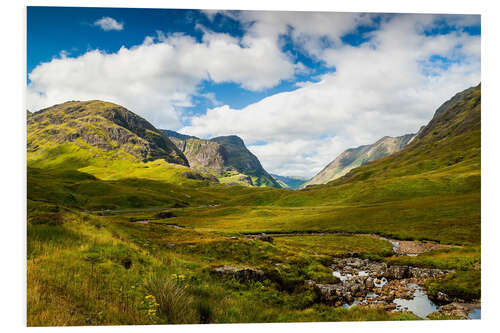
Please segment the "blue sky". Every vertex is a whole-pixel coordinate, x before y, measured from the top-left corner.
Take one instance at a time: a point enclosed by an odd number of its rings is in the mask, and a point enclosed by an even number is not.
[[[49,62],[63,51],[70,57],[77,57],[91,50],[97,49],[109,53],[117,52],[123,45],[128,48],[141,44],[146,36],[152,36],[161,31],[166,34],[180,33],[191,36],[200,42],[203,32],[195,27],[198,23],[215,32],[226,33],[232,36],[243,37],[244,29],[239,21],[225,15],[216,14],[212,21],[202,12],[198,10],[118,8],[52,7],[28,7],[27,52],[27,72],[29,73],[40,63]],[[307,56],[304,52],[295,46],[288,36],[282,36],[284,52],[289,52],[296,62],[302,62],[311,72],[297,75],[291,79],[283,81],[271,88],[257,91],[242,89],[238,84],[230,82],[215,84],[207,80],[200,84],[200,91],[204,93],[214,93],[217,101],[235,108],[242,108],[263,98],[277,93],[296,89],[295,82],[313,80],[319,75],[334,71],[334,67],[326,66],[324,62]],[[124,29],[104,31],[93,23],[104,17],[109,17],[124,25]],[[207,107],[215,106],[206,98],[196,98],[195,106],[187,108],[185,112],[192,114],[204,113]],[[363,40],[361,33],[367,29],[360,29],[360,31],[345,36],[345,41],[354,45]]]
[[[286,175],[312,176],[346,148],[373,142],[385,135],[395,136],[413,132],[430,120],[435,109],[455,93],[480,82],[480,17],[473,15],[436,15],[288,12],[216,11],[114,8],[53,7],[27,7],[27,57],[28,107],[34,111],[66,100],[104,99],[121,105],[141,115],[158,127],[171,129],[206,138],[218,135],[240,135],[269,171]]]

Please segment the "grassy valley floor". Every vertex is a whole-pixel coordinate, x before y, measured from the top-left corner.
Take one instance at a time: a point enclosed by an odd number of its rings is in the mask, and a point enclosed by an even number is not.
[[[222,202],[226,196],[216,187],[210,197],[213,203],[195,201],[190,207],[179,207],[178,201],[166,200],[167,204],[141,208],[121,206],[117,209],[83,210],[35,200],[28,200],[28,326],[190,323],[227,323],[420,319],[413,314],[387,311],[381,308],[353,307],[349,309],[333,306],[320,301],[317,291],[303,283],[309,280],[325,284],[338,283],[329,267],[333,258],[356,252],[363,258],[390,263],[456,270],[445,278],[428,280],[427,284],[429,293],[443,292],[467,300],[480,299],[480,239],[469,235],[479,234],[478,197],[472,194],[451,198],[432,197],[385,203],[354,205],[289,207],[276,205],[234,205]],[[360,233],[375,234],[398,239],[425,240],[457,246],[425,253],[415,257],[393,255],[391,242]],[[213,270],[224,265],[261,269],[266,277],[260,281],[221,278],[213,274]],[[276,233],[273,243],[257,240],[249,236],[263,232]],[[237,195],[247,196],[252,189],[233,187],[230,197]],[[207,189],[187,191],[195,199],[198,191],[211,191]],[[287,190],[278,190],[280,195],[289,195]],[[269,191],[256,189],[263,196]],[[176,199],[183,196],[175,191]],[[278,195],[271,189],[271,196]]]

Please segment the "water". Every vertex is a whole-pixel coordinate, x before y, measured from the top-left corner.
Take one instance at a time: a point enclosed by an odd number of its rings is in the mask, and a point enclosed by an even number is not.
[[[352,275],[348,273],[344,275],[339,271],[334,271],[333,274],[333,276],[338,278],[343,282],[347,280],[353,279],[351,278],[353,277]]]
[[[388,282],[386,278],[384,277],[382,277],[377,284],[376,280],[373,281],[376,288],[381,288]]]
[[[369,274],[365,271],[359,271],[358,274],[358,276],[362,277],[365,276],[369,276]]]
[[[415,288],[414,297],[413,299],[409,300],[398,298],[394,299],[394,303],[400,308],[406,309],[409,311],[422,318],[425,318],[431,313],[436,311],[440,308],[432,302],[428,297],[424,290],[419,286],[414,284],[410,284],[409,287]]]
[[[331,274],[333,274],[333,276],[339,278],[341,281],[342,282],[353,279],[354,277],[354,275],[349,273],[344,274],[343,275],[341,271],[335,271]],[[357,276],[361,277],[365,276],[369,276],[368,272],[364,271],[359,271],[357,275]]]
[[[393,240],[389,239],[389,242],[392,244],[393,248],[393,252],[397,253],[398,251],[399,245],[400,247],[400,242],[398,241]]]
[[[481,319],[481,308],[474,308],[472,312],[470,313],[469,313],[468,317],[471,319]]]
[[[354,300],[352,304],[347,304],[347,303],[342,306],[347,309],[351,308],[356,305],[360,303],[359,300],[355,299],[357,300]]]

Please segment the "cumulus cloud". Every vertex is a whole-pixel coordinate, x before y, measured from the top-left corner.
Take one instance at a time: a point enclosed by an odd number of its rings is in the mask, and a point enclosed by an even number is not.
[[[338,69],[335,73],[324,75],[318,83],[301,84],[300,88],[294,91],[274,95],[239,110],[234,110],[226,105],[208,110],[206,114],[191,118],[191,125],[183,128],[183,132],[201,136],[236,134],[241,135],[266,168],[273,172],[289,174],[293,171],[300,175],[312,176],[346,148],[372,143],[386,135],[395,136],[415,132],[430,120],[436,108],[458,91],[480,83],[480,38],[458,31],[442,35],[428,35],[422,32],[435,24],[436,17],[425,15],[400,15],[382,23],[379,29],[371,33],[370,41],[357,47],[346,45],[339,47],[322,49],[316,53],[318,57]],[[444,65],[434,59],[447,59]],[[267,145],[255,145],[263,140],[267,141]]]
[[[379,17],[370,14],[332,13],[261,12],[221,12],[240,21],[245,32],[242,38],[214,32],[202,26],[196,26],[203,32],[201,42],[182,34],[160,34],[145,38],[143,44],[128,48],[123,47],[115,53],[93,50],[75,58],[65,53],[49,62],[40,64],[29,75],[28,106],[32,111],[68,100],[104,99],[122,105],[139,114],[161,128],[180,128],[181,132],[202,137],[235,134],[241,136],[268,171],[285,175],[313,176],[345,149],[371,143],[386,135],[395,136],[415,132],[430,120],[436,108],[455,93],[480,82],[480,36],[471,36],[463,30],[464,26],[478,23],[479,16],[419,15],[386,15]],[[227,105],[221,105],[214,93],[200,92],[200,84],[205,80],[217,83],[233,82],[250,91],[261,91],[275,86],[283,80],[293,79],[295,75],[308,73],[308,68],[283,51],[283,35],[288,36],[297,48],[337,70],[310,81],[296,83],[297,90],[272,95],[241,109],[233,109]],[[183,113],[183,108],[193,105],[193,96],[211,99],[213,107],[204,114],[191,117]],[[340,37],[357,29],[360,25],[374,27],[363,35],[368,40],[357,46],[345,45]],[[428,31],[439,31],[444,26],[453,26],[455,30],[429,35]],[[216,12],[208,12],[212,20]]]
[[[107,31],[116,30],[118,31],[123,30],[124,25],[121,23],[110,17],[102,17],[102,18],[94,22],[94,26],[99,26],[102,30]]]
[[[250,39],[243,43],[229,35],[206,31],[201,42],[197,42],[194,38],[180,34],[166,36],[160,32],[156,37],[147,37],[141,45],[129,48],[123,47],[115,53],[108,53],[98,50],[92,50],[78,57],[69,57],[65,54],[50,61],[39,65],[29,75],[30,80],[27,96],[29,109],[36,110],[69,100],[102,99],[120,104],[145,117],[159,127],[172,128],[180,127],[181,109],[193,105],[192,97],[199,94],[198,85],[204,80],[211,80],[217,83],[224,82],[234,82],[249,90],[259,90],[272,87],[284,79],[293,77],[296,66],[279,48],[275,43]]]

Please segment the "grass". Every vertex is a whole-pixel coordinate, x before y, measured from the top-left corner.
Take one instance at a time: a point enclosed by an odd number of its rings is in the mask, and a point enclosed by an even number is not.
[[[473,270],[460,270],[444,277],[430,280],[426,282],[426,287],[430,296],[437,297],[438,292],[444,293],[451,298],[457,298],[469,302],[475,302],[481,298],[481,272],[478,268]]]
[[[146,324],[200,322],[227,323],[235,322],[320,321],[330,317],[339,320],[362,320],[363,316],[374,319],[397,319],[402,317],[375,310],[343,310],[317,307],[315,291],[301,287],[303,279],[313,279],[325,283],[335,281],[326,266],[329,256],[351,250],[345,244],[345,237],[310,236],[329,247],[324,253],[316,254],[303,251],[304,241],[294,237],[278,237],[274,245],[265,242],[243,239],[234,241],[222,234],[170,229],[161,225],[118,222],[116,217],[98,217],[83,213],[65,211],[62,224],[28,224],[28,326],[71,325]],[[262,282],[246,283],[230,279],[218,279],[210,273],[211,268],[222,264],[249,265],[265,269],[270,279]],[[350,239],[360,251],[377,249],[380,241],[361,235]],[[31,214],[44,214],[43,210],[53,210],[53,206],[36,206],[30,203]],[[163,247],[168,242],[176,243],[174,248]],[[257,307],[262,308],[259,312],[251,311]],[[127,269],[125,262],[132,263]]]
[[[352,170],[345,176],[327,184],[298,191],[261,187],[233,186],[185,177],[190,168],[157,158],[139,159],[136,155],[145,139],[155,142],[160,139],[156,132],[144,131],[136,147],[115,145],[102,130],[106,120],[96,117],[89,130],[113,146],[109,150],[99,149],[80,140],[62,144],[56,143],[51,138],[74,133],[71,126],[56,127],[43,117],[29,116],[28,151],[28,227],[28,326],[200,323],[300,322],[311,321],[402,320],[419,319],[412,315],[365,308],[337,308],[318,303],[318,293],[303,282],[311,279],[320,283],[336,283],[328,267],[333,257],[358,252],[362,257],[391,263],[456,270],[453,274],[427,281],[426,286],[431,297],[440,292],[469,301],[480,297],[481,233],[480,88],[476,88],[449,105],[449,110],[437,116],[422,136],[397,153]],[[368,235],[375,234],[402,240],[428,240],[453,246],[414,257],[391,257],[391,243]],[[248,266],[263,270],[266,278],[262,281],[241,281],[212,275],[213,268],[223,265]],[[245,237],[263,232],[275,234],[273,244]],[[56,113],[64,121],[64,113]],[[434,319],[450,319],[435,315]]]

